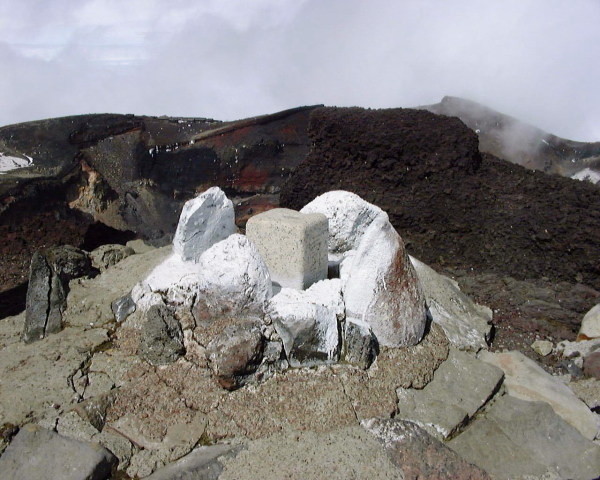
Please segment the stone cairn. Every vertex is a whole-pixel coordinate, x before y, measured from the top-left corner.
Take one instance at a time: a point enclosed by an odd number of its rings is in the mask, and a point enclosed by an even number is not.
[[[217,186],[185,203],[174,238],[173,254],[162,263],[119,304],[132,305],[144,312],[147,320],[140,350],[145,359],[155,365],[171,363],[185,353],[186,343],[181,326],[191,322],[213,333],[194,340],[204,348],[210,365],[221,386],[233,390],[250,381],[262,379],[290,367],[306,367],[343,362],[368,368],[375,359],[380,346],[397,347],[416,345],[423,337],[427,318],[424,294],[401,239],[382,210],[349,192],[333,191],[320,196],[299,211],[279,208],[256,215],[248,221],[246,235],[236,233],[233,204]]]

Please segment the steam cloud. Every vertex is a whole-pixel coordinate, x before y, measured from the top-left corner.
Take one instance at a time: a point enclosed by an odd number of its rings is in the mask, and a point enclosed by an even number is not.
[[[503,2],[424,0],[127,0],[48,0],[43,2],[3,1],[0,6],[0,125],[49,117],[92,112],[109,112],[236,119],[305,104],[354,105],[376,108],[432,104],[451,94],[480,102],[552,133],[577,140],[600,140],[600,63],[598,59],[600,40],[600,3],[596,0],[507,0]]]

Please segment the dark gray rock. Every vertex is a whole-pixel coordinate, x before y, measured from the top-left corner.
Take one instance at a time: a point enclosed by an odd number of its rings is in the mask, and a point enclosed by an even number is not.
[[[223,470],[222,459],[235,457],[244,447],[240,445],[236,446],[226,445],[212,445],[198,448],[179,460],[155,472],[146,479],[149,480],[217,480]]]
[[[22,336],[23,342],[30,343],[44,338],[49,309],[50,309],[49,301],[51,285],[51,270],[44,256],[38,252],[35,252],[31,260],[29,279],[29,286],[27,291],[26,304],[26,315],[24,331]]]
[[[370,366],[377,356],[378,352],[378,343],[376,338],[369,326],[365,323],[352,319],[347,319],[344,328],[344,360],[349,363],[359,366],[366,369]]]
[[[84,251],[71,246],[67,245],[48,249],[42,252],[35,252],[31,259],[28,291],[26,301],[26,319],[22,338],[24,342],[29,343],[39,340],[51,333],[56,333],[62,329],[62,318],[69,289],[68,282],[73,279],[92,273],[91,261]]]
[[[485,471],[465,460],[441,442],[430,435],[424,430],[412,422],[390,419],[373,419],[362,422],[363,426],[377,438],[394,464],[401,468],[404,474],[404,480],[436,480],[442,478],[449,478],[476,480],[487,480],[492,479]]]
[[[497,400],[485,414],[478,418],[461,434],[450,441],[447,445],[468,461],[478,465],[496,478],[502,479],[526,476],[558,475],[559,478],[582,479],[597,478],[600,474],[600,447],[584,437],[573,427],[556,414],[547,403],[525,401],[506,395]]]
[[[23,427],[15,437],[0,459],[0,477],[4,480],[45,480],[50,479],[73,480],[102,480],[110,478],[112,470],[116,467],[117,460],[112,453],[99,445],[78,441],[64,437],[50,430],[32,424]]]
[[[262,359],[265,341],[258,323],[251,320],[240,319],[239,323],[227,326],[207,344],[207,354],[210,364],[219,384],[225,389],[233,390],[243,385],[246,377],[256,371]]]
[[[153,305],[148,310],[146,316],[147,320],[142,328],[142,336],[140,344],[140,350],[141,356],[153,365],[162,365],[175,362],[178,358],[185,354],[185,350],[183,342],[183,333],[180,325],[166,306],[162,305]]]
[[[114,315],[116,321],[119,323],[123,322],[130,314],[134,313],[136,309],[136,305],[131,296],[131,293],[119,298],[111,303],[111,309]]]

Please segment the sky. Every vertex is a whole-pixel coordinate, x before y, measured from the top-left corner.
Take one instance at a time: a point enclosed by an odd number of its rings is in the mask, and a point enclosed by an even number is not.
[[[446,95],[461,96],[484,104],[559,136],[584,141],[600,141],[600,0],[505,0],[498,2],[475,0],[0,0],[0,125],[74,114],[107,112],[211,118],[233,120],[303,105],[319,104],[376,108],[407,107],[437,103]]]

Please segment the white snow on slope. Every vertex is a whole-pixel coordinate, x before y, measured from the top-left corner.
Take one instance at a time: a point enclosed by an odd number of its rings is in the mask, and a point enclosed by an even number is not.
[[[25,155],[26,158],[15,157],[11,156],[6,156],[4,153],[0,152],[0,174],[13,170],[20,168],[27,167],[33,165],[33,159]]]

